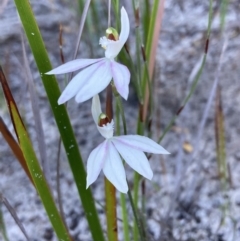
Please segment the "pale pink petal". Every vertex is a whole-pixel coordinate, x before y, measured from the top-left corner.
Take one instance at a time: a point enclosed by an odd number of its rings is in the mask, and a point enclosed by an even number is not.
[[[128,189],[128,186],[126,180],[126,176],[122,161],[117,151],[111,142],[110,140],[108,143],[108,153],[107,158],[104,164],[103,169],[104,174],[109,181],[121,192],[123,193],[127,193]]]
[[[102,113],[100,99],[99,100],[99,95],[95,95],[95,97],[94,95],[92,101],[92,105],[91,109],[93,118],[96,125],[98,126],[98,119],[101,113]]]
[[[148,179],[151,180],[153,176],[153,172],[152,171],[148,160],[143,152],[136,149],[131,148],[130,146],[126,145],[119,141],[115,138],[112,138],[111,140],[117,150],[130,167],[143,176]]]
[[[129,92],[129,91],[130,73],[127,67],[114,61],[111,61],[111,67],[113,79],[117,90],[122,97],[126,100],[127,100]]]
[[[108,59],[104,59],[104,60],[96,64],[94,64],[98,66],[91,74],[87,80],[79,91],[75,98],[76,102],[80,103],[86,100],[87,100],[100,92],[107,87],[107,86],[110,82],[112,78],[112,75],[110,67],[110,62]]]
[[[119,37],[119,39],[124,45],[127,40],[130,32],[130,27],[128,15],[124,7],[122,7],[121,10],[121,31]]]
[[[61,74],[73,72],[80,69],[95,63],[100,61],[103,59],[101,58],[97,59],[78,59],[71,61],[68,62],[44,74],[50,75],[57,74]]]
[[[59,105],[64,103],[73,97],[79,92],[82,87],[82,86],[86,85],[90,78],[93,72],[94,72],[98,69],[102,62],[106,62],[104,58],[103,60],[90,66],[83,70],[74,77],[69,83],[62,93],[59,99],[58,98],[58,103]]]
[[[116,140],[121,143],[127,145],[132,148],[145,152],[157,154],[171,154],[160,145],[155,142],[149,138],[144,136],[136,135],[123,135],[125,136],[121,136],[113,137],[114,140]]]
[[[86,188],[87,188],[96,180],[99,175],[99,174],[105,163],[108,152],[107,141],[105,141],[98,146],[91,152],[89,157],[87,161],[87,184]]]

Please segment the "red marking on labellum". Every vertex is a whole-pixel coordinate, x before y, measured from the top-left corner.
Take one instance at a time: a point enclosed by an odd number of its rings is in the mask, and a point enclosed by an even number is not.
[[[113,34],[112,33],[108,35],[108,39],[111,40],[116,41],[116,40]]]
[[[105,125],[108,125],[106,124],[111,122],[110,121],[107,115],[103,114],[100,115],[102,116],[100,116],[98,125],[101,127]]]

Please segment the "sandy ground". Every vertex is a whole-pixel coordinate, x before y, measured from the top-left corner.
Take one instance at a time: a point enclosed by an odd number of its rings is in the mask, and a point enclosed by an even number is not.
[[[239,117],[240,113],[240,64],[240,4],[238,0],[232,0],[229,5],[224,33],[220,33],[219,5],[214,1],[214,15],[208,55],[206,64],[196,90],[172,128],[161,143],[172,154],[168,156],[155,156],[151,160],[154,176],[153,182],[146,182],[147,212],[146,217],[150,240],[162,240],[235,241],[240,240],[240,133]],[[179,108],[183,100],[189,91],[193,81],[191,75],[199,64],[204,50],[208,13],[209,1],[181,1],[167,0],[157,54],[157,63],[155,71],[155,104],[156,108],[153,127],[155,141]],[[9,201],[14,208],[29,236],[33,241],[56,240],[50,224],[35,191],[4,141],[0,135],[0,191]],[[9,0],[4,8],[0,8],[0,60],[32,139],[36,145],[36,135],[31,108],[23,62],[21,43],[21,28],[13,2]],[[66,60],[70,60],[74,51],[79,19],[76,17],[75,6],[59,0],[51,1],[43,0],[32,4],[54,67],[60,64],[58,44],[58,31],[59,21],[63,24],[64,32],[63,36],[64,44],[63,49]],[[71,173],[64,152],[61,157],[61,185],[66,220],[74,240],[90,241],[91,239]],[[30,68],[39,98],[48,158],[50,164],[53,190],[56,190],[56,163],[59,137],[45,93],[31,53],[26,43]],[[84,161],[92,150],[102,139],[95,129],[90,112],[90,101],[77,105],[74,101],[70,101],[68,109]],[[228,180],[224,191],[218,173],[214,127],[215,99],[207,106],[214,82],[217,77],[221,88],[222,104],[225,121],[226,151],[226,160],[228,168]],[[6,208],[1,205],[10,241],[20,241],[25,239]],[[130,100],[125,106],[130,132],[134,132],[137,113],[137,104],[134,97],[130,96]],[[94,195],[100,203],[104,203],[103,188],[103,176],[101,175],[92,187]],[[0,114],[9,127],[13,131],[5,102],[0,94]],[[88,44],[89,39],[86,35],[80,47],[80,56],[85,57],[94,54]],[[101,220],[104,224],[104,214],[101,206],[97,205]],[[187,142],[194,149],[188,153],[183,147]],[[98,48],[94,58],[101,54],[97,38],[94,47]],[[220,57],[224,45],[227,46],[218,69]],[[131,182],[133,173],[128,167],[128,178]],[[201,131],[201,123],[206,114],[206,123]],[[62,77],[58,77],[61,86],[63,84]],[[119,240],[123,240],[121,233]]]

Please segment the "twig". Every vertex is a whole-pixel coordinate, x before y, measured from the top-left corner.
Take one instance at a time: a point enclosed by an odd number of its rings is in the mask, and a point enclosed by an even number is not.
[[[27,241],[31,241],[30,240],[25,229],[17,215],[15,210],[14,209],[10,204],[6,198],[1,194],[3,193],[0,193],[0,202],[4,204],[8,210],[9,212],[12,216],[18,226],[24,235],[26,237]]]
[[[82,34],[84,26],[86,20],[87,14],[91,0],[86,0],[83,11],[80,22],[79,30],[78,34],[77,41],[74,53],[72,60],[76,59],[80,44]],[[69,76],[68,81],[68,83],[71,79],[73,75],[73,74],[72,72]]]

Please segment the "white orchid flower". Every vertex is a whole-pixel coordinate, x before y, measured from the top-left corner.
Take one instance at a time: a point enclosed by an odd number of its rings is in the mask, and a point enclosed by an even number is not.
[[[149,162],[147,158],[144,153],[145,152],[157,154],[170,154],[164,148],[152,140],[148,138],[143,136],[135,135],[113,136],[114,124],[113,119],[111,122],[104,125],[102,127],[98,125],[99,117],[101,118],[102,114],[99,97],[98,95],[93,97],[92,104],[92,112],[93,118],[98,129],[101,134],[106,140],[98,146],[91,152],[87,162],[87,188],[96,180],[99,175],[100,171],[103,170],[105,176],[119,191],[123,193],[127,193],[128,187],[126,180],[126,176],[123,164],[121,157],[125,160],[127,164],[131,167],[137,172],[146,178],[150,180],[152,179],[153,175]]]
[[[50,75],[55,74],[62,74],[72,72],[80,69],[85,68],[73,78],[64,90],[58,100],[59,105],[64,103],[70,99],[75,96],[75,100],[79,103],[85,101],[89,99],[100,92],[107,87],[111,80],[113,79],[117,90],[124,99],[128,98],[129,89],[128,87],[130,80],[130,73],[127,67],[114,61],[114,58],[118,55],[128,38],[130,29],[129,24],[129,19],[126,11],[123,6],[121,9],[121,31],[118,39],[116,32],[113,28],[109,28],[106,32],[116,39],[116,41],[108,39],[105,37],[100,38],[99,44],[105,49],[105,58],[93,59],[77,59],[66,63],[46,73],[46,74]]]

